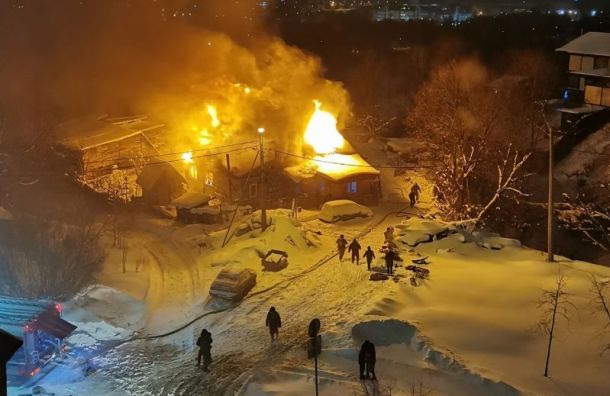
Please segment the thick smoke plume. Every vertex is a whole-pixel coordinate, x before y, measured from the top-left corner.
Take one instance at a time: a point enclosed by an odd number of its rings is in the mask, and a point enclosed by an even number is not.
[[[7,1],[0,8],[0,112],[14,120],[20,121],[41,118],[53,123],[84,115],[108,113],[114,115],[145,113],[167,124],[171,130],[169,146],[161,151],[196,149],[203,143],[214,146],[256,139],[256,127],[265,126],[268,136],[285,149],[297,150],[301,144],[303,131],[314,108],[313,99],[321,100],[324,108],[338,115],[340,126],[349,114],[349,102],[347,94],[340,84],[324,79],[322,66],[318,60],[268,34],[253,2],[132,0],[77,1],[59,0],[21,0],[18,7]],[[211,115],[210,106],[217,110],[217,120]]]

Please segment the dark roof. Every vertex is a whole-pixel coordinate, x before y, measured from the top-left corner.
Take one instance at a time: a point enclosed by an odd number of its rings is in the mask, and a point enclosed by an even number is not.
[[[13,355],[22,345],[22,341],[18,338],[0,328],[0,365],[7,362]]]
[[[186,183],[186,179],[180,173],[172,164],[161,160],[157,158],[153,158],[149,163],[145,165],[141,173],[138,175],[137,182],[143,189],[152,189],[159,180],[163,177],[171,177],[177,179],[177,182]]]

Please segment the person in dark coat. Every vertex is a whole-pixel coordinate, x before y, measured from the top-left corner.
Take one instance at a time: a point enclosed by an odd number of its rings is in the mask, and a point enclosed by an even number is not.
[[[411,188],[411,192],[414,193],[415,199],[418,203],[419,199],[419,196],[421,192],[421,190],[420,186],[416,183],[414,183]]]
[[[351,253],[351,260],[353,264],[355,260],[357,265],[359,264],[359,260],[360,256],[359,253],[361,249],[361,245],[358,243],[357,239],[354,239],[350,244],[348,249]]]
[[[361,347],[359,354],[359,359],[360,379],[366,379],[370,378],[373,380],[377,380],[375,373],[376,353],[374,344],[367,340],[365,340]]]
[[[208,372],[209,370],[208,368],[212,361],[211,354],[212,342],[212,338],[211,334],[207,329],[203,329],[196,343],[199,348],[198,356],[197,361],[197,366],[200,366],[203,357],[203,371]]]
[[[369,245],[367,248],[367,249],[363,255],[363,258],[365,258],[367,262],[367,266],[369,271],[371,270],[371,264],[373,260],[374,258],[375,260],[375,255],[373,251]]]
[[[385,259],[387,271],[388,276],[389,275],[393,275],[393,270],[395,255],[394,251],[392,249],[388,249],[387,253],[385,255]]]
[[[269,329],[272,342],[278,338],[279,334],[279,328],[281,328],[281,319],[279,314],[276,310],[275,307],[271,307],[267,314],[266,321],[266,325]]]
[[[348,243],[343,234],[341,234],[339,238],[338,238],[336,242],[338,251],[339,253],[339,258],[341,262],[342,260]]]
[[[416,202],[416,195],[412,190],[409,194],[410,206],[412,209],[415,206]]]

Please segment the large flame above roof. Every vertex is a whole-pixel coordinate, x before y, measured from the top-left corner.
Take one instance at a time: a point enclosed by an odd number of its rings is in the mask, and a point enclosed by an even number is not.
[[[344,144],[344,140],[337,128],[337,121],[334,115],[321,109],[322,103],[314,99],[315,110],[310,119],[305,131],[304,138],[305,142],[312,146],[314,150],[317,154],[329,154],[334,153],[337,149],[342,148]]]

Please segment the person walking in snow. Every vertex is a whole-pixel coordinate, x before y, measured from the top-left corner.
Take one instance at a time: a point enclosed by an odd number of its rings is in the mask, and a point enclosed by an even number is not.
[[[212,338],[211,334],[207,329],[203,329],[196,343],[199,348],[198,356],[197,361],[197,366],[200,366],[203,357],[203,371],[208,372],[209,370],[208,368],[212,361],[211,354],[212,342]]]
[[[336,242],[338,251],[339,253],[339,258],[341,262],[342,260],[348,243],[343,234],[341,234],[339,238],[338,238]]]
[[[410,206],[412,209],[415,206],[416,202],[416,195],[412,190],[409,194]]]
[[[390,248],[385,255],[386,269],[387,267],[387,274],[391,276],[393,275],[393,270],[395,254],[393,250]]]
[[[419,196],[421,192],[421,190],[420,186],[416,183],[414,183],[411,188],[411,192],[414,193],[415,199],[417,203],[419,200]]]
[[[368,271],[372,270],[371,269],[371,264],[373,260],[374,258],[375,260],[375,255],[373,251],[369,245],[367,248],[367,249],[363,255],[363,258],[365,258],[367,262]]]
[[[277,340],[279,333],[279,328],[281,328],[281,319],[279,313],[276,311],[275,307],[271,307],[267,314],[266,321],[266,325],[269,329],[271,338],[271,342]]]
[[[361,249],[361,245],[358,243],[357,239],[354,238],[352,242],[350,244],[348,249],[351,253],[351,260],[353,264],[355,260],[357,265],[359,264],[359,259],[360,257],[359,253]]]
[[[377,380],[375,373],[376,353],[374,344],[367,340],[365,340],[361,347],[359,354],[359,363],[360,379],[366,379],[370,378],[373,380]]]

